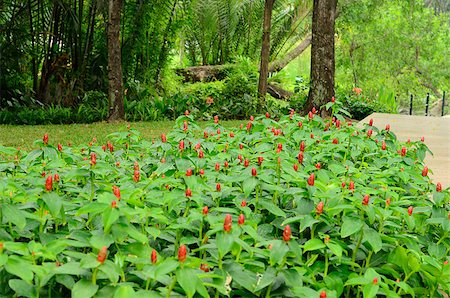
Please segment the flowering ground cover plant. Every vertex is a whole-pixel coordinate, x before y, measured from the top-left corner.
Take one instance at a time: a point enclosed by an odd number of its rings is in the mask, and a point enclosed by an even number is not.
[[[250,119],[247,124],[235,129],[224,129],[218,118],[202,131],[189,113],[177,119],[175,129],[153,141],[142,139],[138,131],[131,128],[126,132],[111,134],[108,144],[98,144],[95,139],[89,144],[72,147],[53,143],[48,135],[35,143],[41,148],[28,152],[0,146],[0,296],[47,297],[181,297],[374,297],[378,295],[392,297],[444,297],[450,290],[450,268],[448,264],[450,247],[450,191],[430,181],[424,159],[428,147],[420,139],[401,144],[388,127],[380,130],[370,124],[358,129],[339,115],[340,104],[337,100],[326,105],[334,113],[330,119],[322,119],[312,111],[305,117],[292,113],[276,121],[268,114]]]

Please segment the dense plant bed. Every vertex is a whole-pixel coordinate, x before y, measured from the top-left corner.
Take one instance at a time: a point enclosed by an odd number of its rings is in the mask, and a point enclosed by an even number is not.
[[[450,234],[449,191],[431,183],[423,160],[428,147],[420,139],[401,144],[387,126],[383,131],[369,124],[360,130],[339,115],[328,120],[313,114],[303,117],[293,113],[275,121],[268,115],[252,118],[245,127],[230,130],[222,127],[218,119],[203,131],[189,114],[179,117],[173,130],[155,141],[144,140],[136,130],[112,134],[109,144],[92,143],[73,147],[51,144],[51,135],[35,143],[41,148],[28,153],[12,148],[0,147],[0,219],[0,296],[51,297],[135,297],[185,296],[190,297],[228,296],[233,297],[309,297],[442,296],[450,291],[449,238]],[[336,112],[339,106],[337,102],[326,105]]]

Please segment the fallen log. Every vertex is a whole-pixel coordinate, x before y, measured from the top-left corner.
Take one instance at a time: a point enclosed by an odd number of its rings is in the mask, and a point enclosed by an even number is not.
[[[272,83],[269,83],[268,85],[267,92],[273,97],[278,99],[285,100],[289,99],[293,94],[293,93],[284,89],[279,86]]]

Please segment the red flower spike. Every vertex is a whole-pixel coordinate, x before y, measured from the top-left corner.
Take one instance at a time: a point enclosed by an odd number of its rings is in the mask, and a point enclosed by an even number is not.
[[[315,176],[313,172],[309,177],[307,181],[308,185],[313,186],[314,186],[314,184]]]
[[[229,167],[229,165],[228,161],[225,161],[224,163],[224,167],[227,168]]]
[[[408,214],[410,217],[413,213],[413,206],[409,206],[408,209]]]
[[[51,191],[52,189],[52,181],[53,179],[51,175],[49,175],[46,179],[45,185],[45,189],[48,191]]]
[[[155,264],[157,261],[157,253],[155,249],[153,249],[151,253],[151,260],[152,264]]]
[[[310,135],[311,140],[312,139],[314,139],[314,134],[312,132]]]
[[[221,164],[217,163],[215,165],[215,171],[219,171],[220,169],[220,165]]]
[[[299,169],[298,164],[294,164],[293,167],[294,171],[298,171],[298,167]]]
[[[135,170],[134,172],[133,179],[135,182],[139,182],[140,180],[140,172],[139,170]]]
[[[187,197],[191,197],[192,196],[192,192],[191,189],[187,188],[185,192],[185,196]]]
[[[300,151],[303,152],[305,151],[305,143],[303,140],[300,145]]]
[[[421,140],[422,143],[423,141],[424,143],[425,139],[422,135]]]
[[[98,253],[97,260],[97,261],[101,263],[102,265],[105,261],[107,256],[107,247],[105,246],[104,245]]]
[[[181,245],[179,248],[178,253],[178,258],[179,262],[184,262],[186,260],[187,254],[187,250],[185,245]]]
[[[316,169],[320,170],[321,169],[321,165],[319,161],[315,166],[316,168]]]
[[[221,190],[221,185],[222,184],[218,183],[216,185],[216,189],[219,193]]]
[[[369,204],[369,199],[370,199],[369,195],[365,195],[362,201],[362,204],[366,206],[367,205]]]
[[[265,115],[266,118],[270,118],[270,115],[267,111]]]
[[[277,152],[283,151],[282,150],[283,146],[282,143],[278,143],[277,148],[278,151]]]
[[[252,122],[248,122],[246,126],[247,131],[250,131],[252,127]]]
[[[57,182],[59,182],[60,179],[59,174],[55,173],[57,174],[54,174],[54,176],[53,180]]]
[[[241,213],[238,218],[238,225],[243,225],[245,221],[245,217],[244,214]]]
[[[113,189],[113,193],[120,202],[121,196],[121,195],[119,187],[118,187],[114,185],[112,188]]]
[[[286,242],[290,241],[292,233],[291,234],[291,229],[289,225],[286,225],[283,231],[283,240]]]
[[[248,167],[249,165],[249,161],[250,160],[246,159],[244,161],[244,167]]]
[[[373,282],[374,285],[377,285],[378,283],[378,278],[376,277],[374,277]]]
[[[259,156],[258,159],[258,164],[260,167],[264,159],[262,156]]]
[[[186,171],[186,176],[190,177],[191,175],[192,177],[193,172],[191,168],[188,168]]]
[[[320,292],[320,296],[318,297],[323,298],[327,298],[327,295],[325,291],[321,291],[323,292]]]
[[[314,106],[311,111],[313,114],[316,114],[317,112],[316,108]]]
[[[208,132],[204,131],[204,138],[207,139],[208,137]]]
[[[49,138],[47,133],[45,133],[43,137],[43,141],[44,145],[48,145],[48,142]]]
[[[241,203],[241,207],[246,207],[247,205],[246,199],[245,201],[244,199]]]
[[[234,136],[235,136],[233,132],[230,132],[229,135],[232,139]]]
[[[334,138],[332,142],[334,144],[338,144],[339,142],[337,138]]]
[[[303,125],[301,121],[298,122],[298,127],[301,128],[302,128]]]
[[[90,162],[91,166],[95,166],[96,164],[96,155],[93,151],[91,154],[91,158]]]
[[[164,163],[162,164],[166,163],[166,159],[164,157],[161,159],[161,163]]]
[[[243,157],[241,157],[243,156],[239,154],[238,157],[239,162],[242,162]]]
[[[352,181],[350,181],[349,186],[349,190],[354,190],[355,188],[354,182]]]
[[[422,176],[424,177],[428,176],[428,168],[429,167],[425,166],[422,171]]]
[[[391,203],[391,199],[390,198],[386,199],[385,203],[386,201],[386,206],[389,207]]]
[[[367,132],[367,136],[370,138],[372,136],[373,130],[369,129]]]
[[[342,182],[341,185],[342,188],[345,188],[346,186],[346,182]]]
[[[215,115],[214,118],[214,123],[217,124],[219,123],[219,119],[218,115]]]
[[[439,182],[437,182],[436,186],[436,190],[437,192],[441,192],[442,190],[442,184]]]
[[[304,159],[304,155],[303,152],[299,152],[298,156],[297,157],[299,164],[302,164]]]
[[[208,265],[209,264],[204,264],[203,262],[200,266],[200,270],[205,271],[203,272],[208,272],[210,271]]]
[[[204,156],[204,152],[201,150],[199,150],[198,155],[199,158],[203,158]]]
[[[390,131],[390,126],[388,123],[385,128],[386,131]]]
[[[447,265],[448,265],[449,261],[447,260],[445,260],[443,264],[444,266]],[[1,249],[0,248],[0,250],[1,250]]]
[[[321,215],[323,211],[324,204],[321,200],[321,203],[320,201],[316,207],[316,213],[317,215]]]
[[[386,150],[386,144],[384,140],[382,143],[381,149],[383,150]]]
[[[3,242],[0,242],[0,252],[2,252],[4,246]]]
[[[373,120],[372,117],[369,121],[369,126],[373,126]]]
[[[310,111],[308,114],[309,121],[310,120],[312,120],[314,116],[314,114]]]
[[[201,149],[201,143],[200,142],[198,143],[194,146],[195,151],[196,149],[197,151]]]
[[[61,144],[59,142],[57,146],[58,151],[62,152],[63,149]]]
[[[202,210],[202,214],[205,215],[207,215],[209,211],[209,210],[208,206],[204,206]]]
[[[401,156],[405,156],[407,151],[406,147],[402,147],[401,150]]]
[[[179,150],[182,151],[184,150],[185,146],[184,140],[180,140],[179,145]]]
[[[134,169],[135,171],[140,169],[139,165],[137,161],[135,161],[134,164]]]
[[[252,116],[250,116],[250,121],[254,121],[254,117]]]
[[[204,169],[200,169],[199,173],[202,177],[204,174]]]
[[[102,147],[101,147],[103,151],[106,151],[107,147],[106,149],[106,145],[102,145]]]
[[[112,209],[113,208],[117,208],[117,201],[115,200],[113,200],[111,204]]]
[[[217,134],[220,134],[221,132],[221,130],[219,129],[217,129]]]
[[[251,173],[253,177],[257,176],[257,172],[256,168],[252,168]]]
[[[334,103],[335,103],[335,99],[334,95],[331,99],[331,102]]]
[[[232,216],[229,214],[228,213],[225,217],[224,221],[224,225],[223,225],[225,233],[226,232],[230,232],[232,227]]]

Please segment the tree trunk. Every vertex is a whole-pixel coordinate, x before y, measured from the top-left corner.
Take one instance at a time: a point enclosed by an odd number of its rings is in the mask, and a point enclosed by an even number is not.
[[[265,104],[265,100],[267,89],[267,82],[269,61],[270,47],[270,39],[271,23],[271,19],[273,7],[275,0],[265,0],[264,14],[263,27],[263,37],[262,42],[261,57],[258,88],[259,105],[258,109],[260,113]]]
[[[334,45],[335,23],[336,5],[338,0],[314,0],[313,6],[311,56],[311,68],[310,75],[311,83],[307,102],[305,104],[303,111],[305,114],[314,107],[320,108],[334,96],[334,82],[335,68]],[[326,115],[325,109],[321,109],[322,116]]]
[[[121,53],[120,44],[120,19],[123,0],[109,0],[109,12],[107,36],[108,44],[108,69],[109,89],[108,93],[109,103],[109,114],[108,121],[116,121],[124,118],[123,88],[122,75]]]

